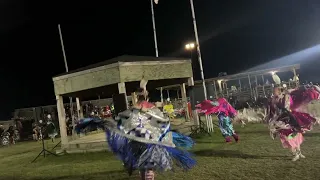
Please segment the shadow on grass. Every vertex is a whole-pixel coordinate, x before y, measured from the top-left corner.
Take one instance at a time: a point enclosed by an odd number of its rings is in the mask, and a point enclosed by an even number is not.
[[[252,135],[250,134],[261,135],[269,135],[269,132],[267,131],[246,131],[242,132],[240,131],[239,135],[241,134],[245,134],[248,135],[246,134]]]
[[[201,143],[205,144],[207,143],[211,144],[209,143],[220,144],[225,144],[225,140],[221,138],[222,139],[214,140],[204,140],[206,139],[200,140],[195,140],[195,143],[198,144],[203,144]]]
[[[249,159],[272,159],[276,160],[286,158],[288,158],[289,157],[285,155],[281,156],[277,156],[253,155],[243,153],[239,151],[229,150],[220,150],[209,149],[205,150],[201,150],[192,152],[197,156],[210,157],[215,157],[230,158]]]
[[[233,158],[251,159],[256,159],[261,157],[258,156],[245,154],[240,152],[241,151],[225,150],[220,150],[206,149],[208,150],[204,150],[194,151],[193,153],[198,156],[212,157],[216,157]]]
[[[31,178],[30,176],[30,179],[35,180],[92,180],[96,179],[115,180],[123,180],[138,179],[139,177],[138,173],[131,176],[128,175],[126,171],[122,170],[117,170],[115,171],[110,171],[94,173],[83,174],[66,176],[48,177],[47,177],[44,175],[43,177]]]

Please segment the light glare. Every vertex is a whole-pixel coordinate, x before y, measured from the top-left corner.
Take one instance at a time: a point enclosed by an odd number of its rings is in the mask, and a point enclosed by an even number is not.
[[[189,43],[185,45],[185,49],[190,50],[195,48],[195,44],[193,43]]]

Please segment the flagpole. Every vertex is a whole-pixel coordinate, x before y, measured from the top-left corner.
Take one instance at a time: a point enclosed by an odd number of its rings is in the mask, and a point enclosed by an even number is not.
[[[58,24],[59,35],[62,49],[62,51],[64,59],[65,68],[67,73],[69,72],[66,56],[65,51],[63,40],[60,24]],[[71,117],[70,117],[71,119],[73,128],[72,135],[75,136],[75,124],[73,116],[73,104],[72,97],[69,97],[70,103],[70,113]]]
[[[64,61],[66,72],[70,72],[68,70],[68,66],[66,57],[64,45],[63,40],[61,29],[60,24],[58,24],[58,27],[60,39],[62,50],[63,55],[64,59]]]
[[[200,67],[201,78],[203,87],[204,95],[205,100],[207,100],[207,95],[206,86],[205,82],[203,69],[202,60],[201,54],[199,41],[197,28],[196,21],[195,13],[194,8],[193,0],[190,0],[190,2],[192,14],[194,29],[195,36],[196,42],[197,51],[198,55],[198,59]]]
[[[153,27],[154,40],[155,48],[156,57],[159,57],[158,50],[157,37],[156,30],[155,21],[154,8],[153,1],[155,0],[150,0],[151,4],[152,19]],[[156,0],[155,2],[157,2]]]

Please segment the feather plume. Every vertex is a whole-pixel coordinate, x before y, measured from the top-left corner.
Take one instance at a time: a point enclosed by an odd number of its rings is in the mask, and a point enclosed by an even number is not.
[[[146,80],[143,78],[140,82],[140,88],[144,89],[144,91],[146,91],[146,87],[148,82],[148,80]]]

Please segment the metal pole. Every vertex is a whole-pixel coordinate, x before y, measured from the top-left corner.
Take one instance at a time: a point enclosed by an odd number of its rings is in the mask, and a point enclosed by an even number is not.
[[[198,61],[199,61],[201,77],[203,86],[204,96],[205,100],[207,100],[206,84],[205,83],[203,70],[201,54],[199,41],[197,28],[196,21],[195,13],[194,8],[193,0],[190,0],[190,2],[192,14],[194,29],[195,36],[196,42],[197,51],[198,55]]]
[[[156,57],[159,57],[158,50],[157,39],[156,28],[155,23],[154,8],[153,1],[155,0],[150,0],[151,4],[152,19],[153,26],[154,40],[155,47]]]
[[[64,60],[66,72],[68,72],[68,66],[66,57],[64,45],[63,40],[61,29],[60,24],[58,24],[58,28],[59,32],[60,40],[62,48],[62,49]]]
[[[65,67],[67,74],[69,71],[66,57],[65,50],[63,40],[63,38],[61,30],[60,24],[58,24],[58,28],[59,32],[60,40],[63,54]],[[70,116],[72,117],[70,117],[72,121],[73,131],[72,130],[72,135],[75,135],[75,124],[73,116],[73,104],[72,97],[69,97],[70,103]]]

